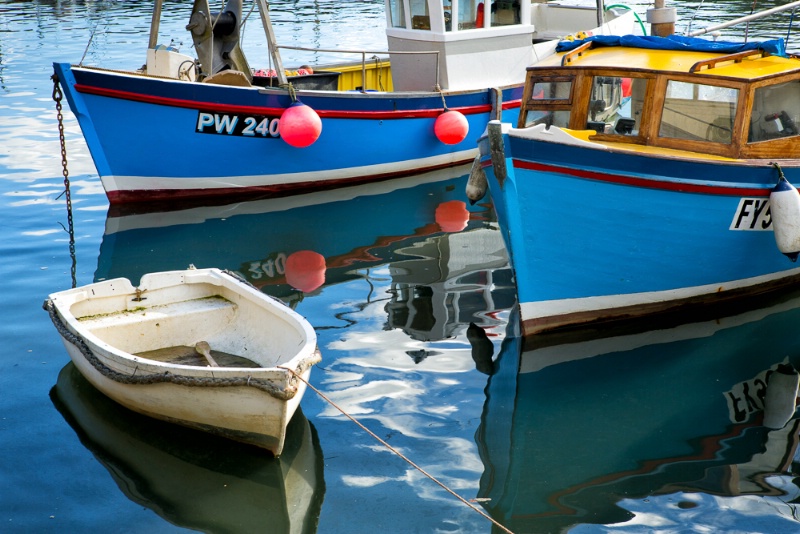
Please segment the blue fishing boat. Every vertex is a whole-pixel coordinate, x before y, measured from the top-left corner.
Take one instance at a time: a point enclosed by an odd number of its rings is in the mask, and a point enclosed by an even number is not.
[[[599,527],[581,529],[576,525],[614,525],[613,531],[684,531],[719,513],[741,532],[787,532],[797,528],[792,512],[800,492],[796,475],[800,423],[796,416],[800,341],[793,333],[800,318],[800,297],[796,291],[789,296],[762,302],[762,306],[737,314],[656,330],[621,330],[601,338],[594,332],[576,332],[570,337],[546,334],[525,339],[508,334],[495,362],[476,439],[484,467],[477,498],[493,517],[513,532],[608,531]],[[767,524],[761,506],[773,506],[782,512]]]
[[[493,120],[480,142],[483,166],[515,274],[524,335],[588,324],[601,328],[609,321],[632,320],[728,304],[731,300],[782,289],[800,281],[800,269],[794,261],[800,248],[800,197],[792,183],[800,183],[800,129],[800,60],[786,55],[783,40],[742,43],[715,42],[673,35],[668,37],[598,36],[563,45],[559,53],[527,69],[527,81],[517,128]]]
[[[470,162],[476,157],[475,141],[493,112],[507,120],[517,119],[525,67],[553,53],[557,39],[580,30],[618,34],[633,29],[633,12],[609,9],[597,16],[597,8],[492,0],[462,2],[386,0],[388,52],[358,51],[361,63],[326,67],[304,65],[288,72],[283,67],[265,0],[256,0],[275,68],[251,68],[240,46],[243,16],[242,0],[229,0],[220,12],[211,12],[207,0],[196,0],[186,20],[198,58],[184,55],[171,46],[159,44],[160,0],[155,3],[146,65],[138,70],[121,71],[64,63],[54,63],[55,75],[80,125],[109,201],[119,203],[145,200],[284,193],[378,180]],[[170,156],[154,152],[154,147],[169,147]],[[492,98],[491,86],[503,87],[498,97]]]

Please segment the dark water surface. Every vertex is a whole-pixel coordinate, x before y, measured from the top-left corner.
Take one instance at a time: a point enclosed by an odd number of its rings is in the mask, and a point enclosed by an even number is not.
[[[763,383],[782,364],[800,365],[800,297],[795,295],[715,321],[598,340],[560,339],[522,348],[514,333],[514,285],[490,204],[463,205],[467,168],[428,174],[366,187],[216,206],[174,206],[173,211],[109,209],[74,116],[64,113],[74,220],[75,252],[71,257],[55,108],[52,98],[52,61],[72,61],[123,69],[143,64],[150,22],[150,2],[0,2],[0,277],[5,297],[0,313],[0,492],[0,532],[399,532],[497,532],[490,523],[371,438],[310,390],[306,393],[281,460],[267,458],[259,451],[138,416],[99,395],[75,370],[40,304],[48,293],[118,275],[136,280],[149,271],[214,266],[238,271],[264,291],[282,299],[308,318],[317,331],[324,361],[312,372],[312,382],[336,403],[432,475],[515,532],[800,532],[797,516],[798,426],[789,397],[787,412],[764,410]],[[275,2],[271,3],[279,42],[301,46],[384,49],[382,2]],[[697,27],[749,12],[752,2],[680,2],[681,18]],[[185,15],[192,2],[167,2],[161,34],[191,53]],[[303,249],[325,256],[326,272],[286,273],[285,257]],[[254,68],[268,65],[258,17],[253,15],[245,39],[245,51]],[[753,26],[754,35],[786,36],[789,14],[770,26]],[[310,58],[287,53],[286,66],[338,58],[330,54]],[[197,157],[154,145],[152,157]],[[469,323],[480,325],[489,336],[475,341]]]

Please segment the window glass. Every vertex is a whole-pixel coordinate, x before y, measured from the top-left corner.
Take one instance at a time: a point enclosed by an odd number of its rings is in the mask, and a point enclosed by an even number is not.
[[[557,100],[569,101],[571,94],[572,84],[571,80],[543,80],[535,81],[532,92],[531,97],[535,104],[541,103],[545,105],[549,101],[559,101]]]
[[[659,130],[660,137],[716,142],[721,143],[731,143],[739,90],[737,89],[669,80]]]
[[[452,31],[452,5],[450,0],[444,0],[443,4],[445,27],[445,31]]]
[[[430,17],[428,12],[426,0],[410,0],[410,10],[412,25],[412,29],[429,30],[431,29],[430,22]]]
[[[562,128],[568,128],[570,119],[570,111],[566,110],[553,111],[549,110],[533,110],[527,112],[525,127],[544,124],[549,128],[551,126],[556,126]]]
[[[477,27],[477,22],[481,22],[477,19],[483,19],[483,14],[484,8],[483,1],[471,0],[459,0],[458,5],[458,13],[459,29],[473,29]]]
[[[800,124],[800,81],[793,81],[759,88],[755,90],[748,137],[748,142],[762,141],[779,138],[798,135],[798,124]]]
[[[520,7],[519,0],[495,0],[491,2],[491,26],[502,26],[516,24],[520,24]]]
[[[647,80],[640,78],[628,78],[609,76],[596,76],[593,78],[587,125],[587,128],[595,130],[600,133],[638,136],[639,131]]]
[[[403,0],[389,0],[391,22],[391,26],[397,28],[405,28],[405,14],[404,9]]]

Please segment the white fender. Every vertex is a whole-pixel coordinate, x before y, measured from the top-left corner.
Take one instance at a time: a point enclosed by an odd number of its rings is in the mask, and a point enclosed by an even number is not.
[[[800,384],[800,375],[791,365],[780,365],[769,377],[764,402],[764,416],[763,425],[768,428],[775,429],[783,428],[795,413],[798,388]]]
[[[781,175],[779,182],[772,190],[769,197],[771,217],[772,219],[775,238],[779,251],[795,262],[800,251],[800,192]]]
[[[472,205],[481,200],[485,195],[488,185],[487,179],[484,171],[481,165],[481,157],[479,153],[473,161],[466,188],[466,195]]]

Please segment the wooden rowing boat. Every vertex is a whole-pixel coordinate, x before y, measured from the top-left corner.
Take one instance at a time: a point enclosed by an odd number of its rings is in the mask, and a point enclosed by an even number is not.
[[[44,303],[74,364],[91,383],[110,398],[139,413],[224,436],[264,448],[279,456],[283,448],[287,424],[297,408],[305,390],[305,383],[314,364],[321,361],[314,330],[303,317],[230,273],[215,269],[191,269],[145,274],[136,288],[125,278],[108,280],[52,294]]]

